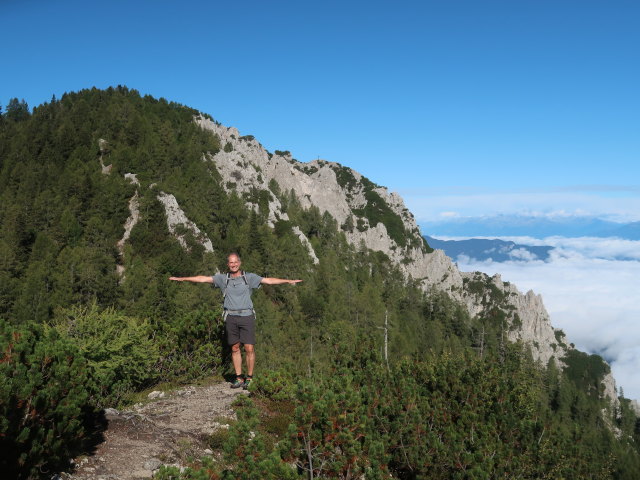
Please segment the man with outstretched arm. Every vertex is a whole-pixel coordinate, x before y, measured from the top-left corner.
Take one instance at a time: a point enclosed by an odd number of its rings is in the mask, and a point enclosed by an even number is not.
[[[241,263],[240,255],[233,253],[228,256],[228,273],[211,276],[169,277],[173,281],[185,281],[197,283],[211,283],[222,291],[224,299],[223,303],[225,324],[227,333],[227,339],[232,351],[232,362],[237,377],[231,388],[242,388],[247,389],[252,379],[255,362],[255,314],[251,297],[253,290],[259,288],[261,284],[275,285],[284,284],[293,284],[303,281],[275,278],[261,277],[253,273],[245,273],[240,269]],[[241,346],[244,347],[247,372],[246,379],[242,375],[242,359]]]

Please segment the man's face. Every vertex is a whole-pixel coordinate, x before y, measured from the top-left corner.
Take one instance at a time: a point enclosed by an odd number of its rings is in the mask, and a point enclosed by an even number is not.
[[[241,262],[239,258],[235,255],[232,255],[228,257],[228,263],[227,263],[229,271],[233,274],[239,272],[241,264]]]

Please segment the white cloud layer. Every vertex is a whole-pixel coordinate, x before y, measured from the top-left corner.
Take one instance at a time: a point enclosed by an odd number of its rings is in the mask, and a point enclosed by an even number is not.
[[[547,246],[556,247],[550,252],[551,262],[562,258],[580,260],[588,259],[627,260],[640,261],[640,242],[612,237],[579,237],[571,238],[556,236],[546,237],[541,239],[523,236],[494,237],[485,237],[479,236],[474,238],[500,239],[506,241],[511,241],[520,245],[535,246]],[[468,238],[441,236],[436,237],[442,240],[462,240]],[[531,254],[525,251],[522,255],[522,260],[535,260]],[[514,250],[510,253],[514,256],[520,255]]]
[[[612,187],[570,187],[531,191],[517,191],[490,192],[472,191],[453,187],[447,191],[440,189],[408,190],[400,192],[407,206],[415,216],[420,224],[459,217],[473,217],[515,214],[543,217],[596,216],[622,222],[640,221],[640,189],[633,187],[623,189]]]
[[[471,262],[467,259],[459,258],[458,265],[462,271],[481,271],[491,275],[499,272],[504,280],[516,284],[520,291],[526,292],[530,289],[542,295],[554,327],[564,329],[569,341],[582,351],[600,354],[609,361],[618,386],[624,388],[624,395],[629,398],[640,399],[640,242],[606,238],[582,238],[572,239],[557,237],[537,239],[519,237],[506,239],[529,245],[551,245],[556,247],[547,263],[542,261],[496,263],[492,262]],[[622,257],[636,260],[615,260]]]

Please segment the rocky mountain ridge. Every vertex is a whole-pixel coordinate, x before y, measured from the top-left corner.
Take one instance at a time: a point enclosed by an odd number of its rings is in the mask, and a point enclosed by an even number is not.
[[[203,117],[198,117],[194,120],[203,128],[216,134],[225,148],[208,160],[214,162],[228,189],[235,189],[238,193],[249,192],[256,187],[266,191],[274,180],[282,190],[293,190],[305,208],[315,206],[333,216],[342,227],[348,240],[353,245],[364,244],[367,248],[384,252],[410,277],[420,280],[424,290],[436,289],[444,291],[465,305],[472,316],[484,314],[492,290],[502,293],[504,310],[511,325],[505,325],[510,341],[521,341],[529,345],[535,358],[544,365],[552,358],[562,365],[562,358],[572,346],[562,339],[563,333],[553,328],[541,296],[531,291],[524,294],[514,285],[502,281],[499,275],[490,278],[484,274],[460,272],[442,250],[429,251],[422,242],[420,230],[413,215],[406,207],[400,195],[377,185],[371,187],[371,183],[359,173],[336,163],[320,160],[303,163],[294,160],[288,152],[269,154],[253,136],[242,136],[236,128],[225,126]],[[403,232],[411,240],[405,245],[400,245],[393,238],[384,222],[373,223],[370,219],[356,214],[367,204],[367,186],[371,189],[402,222]],[[288,219],[276,197],[272,195],[269,204],[269,220]],[[615,381],[609,373],[605,379],[605,394],[615,403],[617,399]],[[483,283],[483,294],[471,293],[465,285],[474,281]],[[349,229],[343,226],[349,223],[360,227]]]
[[[356,245],[363,243],[367,248],[384,252],[396,263],[406,275],[421,281],[424,290],[435,289],[443,290],[467,306],[472,316],[483,312],[482,299],[465,291],[465,279],[474,275],[460,272],[442,250],[428,251],[424,246],[417,224],[398,193],[389,193],[386,188],[377,186],[373,189],[402,222],[405,235],[411,236],[412,244],[403,247],[392,239],[384,222],[373,224],[367,219],[355,214],[366,202],[362,175],[346,167],[322,160],[303,163],[293,160],[289,154],[269,154],[253,137],[242,137],[234,127],[228,128],[200,117],[196,119],[200,126],[216,134],[227,148],[208,159],[215,164],[228,190],[234,190],[239,193],[249,193],[253,188],[268,189],[271,181],[276,181],[282,190],[294,190],[304,208],[315,206],[331,215],[343,226],[350,218],[353,224],[360,222],[361,227],[344,231],[349,243]],[[531,300],[534,296],[532,291],[518,304],[535,310],[535,316],[526,311],[518,312],[522,318],[536,317],[543,320],[545,327],[537,320],[528,330],[540,334],[543,330],[555,337],[546,311],[541,300],[535,302]],[[280,202],[272,194],[269,206],[269,218],[272,223],[280,219],[288,220],[287,214],[282,212]],[[340,169],[356,181],[346,188],[339,181]],[[509,296],[523,295],[512,286],[505,287],[498,276],[496,286],[501,289],[507,288]],[[545,362],[553,355],[549,352],[540,349],[538,357]],[[254,209],[258,206],[249,202],[248,206]]]
[[[424,236],[431,247],[444,250],[447,255],[453,259],[459,261],[465,261],[465,259],[470,259],[478,261],[488,261],[500,263],[510,261],[527,261],[538,260],[547,261],[554,247],[550,246],[535,246],[523,244],[518,244],[512,241],[507,241],[499,239],[478,238],[474,238],[459,240],[443,240],[428,236]]]
[[[197,116],[194,120],[200,127],[213,133],[220,139],[221,151],[212,155],[206,155],[203,161],[213,163],[222,180],[223,187],[229,192],[235,192],[246,199],[247,206],[257,211],[259,205],[253,200],[255,191],[268,192],[268,222],[272,227],[280,220],[290,220],[274,190],[294,193],[303,208],[317,207],[321,213],[329,213],[341,227],[349,243],[385,253],[402,271],[406,276],[418,281],[425,292],[434,290],[443,291],[466,306],[471,316],[480,316],[497,307],[504,315],[504,329],[510,341],[521,341],[529,346],[535,359],[545,366],[552,357],[558,365],[563,365],[562,359],[572,347],[560,330],[554,329],[541,297],[533,292],[521,293],[514,284],[503,282],[499,274],[491,277],[479,272],[461,272],[449,257],[441,250],[432,250],[425,242],[413,215],[406,207],[400,195],[373,183],[357,172],[340,164],[320,159],[305,163],[294,160],[289,152],[269,152],[252,136],[242,136],[236,128],[224,126],[203,116]],[[164,205],[169,230],[176,235],[176,227],[181,226],[192,233],[208,252],[214,248],[206,236],[183,212],[174,196],[167,192],[159,192],[157,198]],[[610,373],[604,379],[604,393],[615,405],[617,401],[615,382]],[[293,224],[292,229],[306,248],[314,262],[318,261],[311,244],[299,227]]]

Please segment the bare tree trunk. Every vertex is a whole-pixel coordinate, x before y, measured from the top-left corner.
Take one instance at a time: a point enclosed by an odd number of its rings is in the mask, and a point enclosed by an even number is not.
[[[309,480],[314,480],[313,465],[313,456],[311,448],[311,443],[310,436],[308,439],[306,435],[304,435],[305,449],[307,454],[309,465]]]
[[[384,356],[387,367],[387,369],[389,369],[388,356],[388,310],[385,310],[385,325],[384,330],[385,334],[384,339]]]

